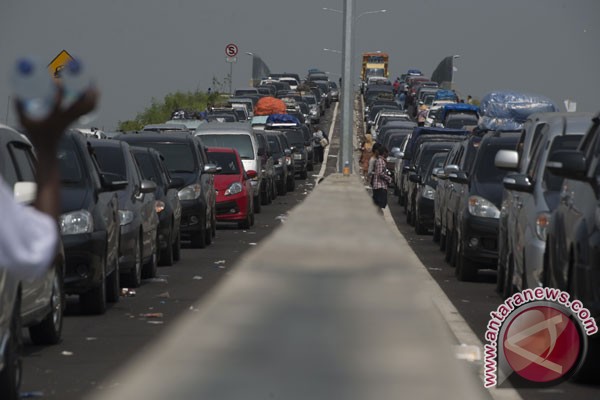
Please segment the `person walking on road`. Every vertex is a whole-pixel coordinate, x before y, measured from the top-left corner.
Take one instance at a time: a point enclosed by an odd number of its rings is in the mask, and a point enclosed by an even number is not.
[[[324,148],[329,144],[328,139],[324,132],[316,125],[315,125],[313,129],[313,139],[315,143],[314,151],[315,153],[315,162],[322,163],[324,160]]]
[[[383,146],[374,151],[376,155],[373,168],[372,177],[373,201],[378,208],[380,213],[383,213],[383,209],[387,206],[387,190],[388,186],[391,182],[391,177],[387,174],[386,167],[386,161],[384,157],[387,153],[387,149]]]

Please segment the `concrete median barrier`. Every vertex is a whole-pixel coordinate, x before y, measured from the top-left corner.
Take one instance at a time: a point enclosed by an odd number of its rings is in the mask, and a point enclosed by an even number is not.
[[[428,294],[422,277],[410,263],[415,258],[405,256],[408,249],[399,247],[395,236],[375,209],[359,177],[335,174],[327,177],[267,240],[248,253],[230,276],[205,300],[197,305],[198,310],[180,319],[164,336],[115,375],[112,380],[119,384],[95,394],[94,399],[301,399],[356,400],[429,399],[476,399],[488,397],[465,364],[453,357],[452,346],[456,343]]]

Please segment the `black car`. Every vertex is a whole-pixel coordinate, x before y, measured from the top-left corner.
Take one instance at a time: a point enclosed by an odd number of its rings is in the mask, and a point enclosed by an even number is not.
[[[151,278],[156,275],[158,262],[158,219],[155,196],[156,186],[154,182],[143,179],[130,147],[126,142],[115,140],[108,140],[90,139],[96,159],[102,171],[111,173],[121,177],[128,182],[127,186],[117,192],[119,200],[120,235],[119,250],[119,266],[121,275],[125,277],[129,286],[139,288],[142,278]]]
[[[294,174],[298,174],[301,179],[307,179],[308,158],[308,154],[306,147],[311,145],[313,141],[307,141],[301,129],[285,129],[281,131],[286,137],[290,145],[290,149],[292,153],[292,158],[294,170]]]
[[[265,137],[267,141],[270,154],[273,160],[275,183],[278,195],[284,195],[287,193],[288,171],[286,160],[287,157],[291,156],[290,150],[286,149],[278,134],[274,131],[265,131]]]
[[[265,131],[255,130],[254,133],[258,143],[258,149],[257,153],[261,160],[261,165],[263,178],[261,182],[261,199],[264,205],[269,205],[277,196],[276,175],[274,162],[267,140]]]
[[[122,135],[117,138],[136,146],[151,147],[158,151],[163,157],[169,173],[172,177],[183,179],[183,184],[178,193],[182,208],[180,231],[182,239],[190,240],[193,247],[202,248],[211,243],[216,233],[216,198],[214,186],[214,175],[217,167],[209,164],[205,149],[199,140],[192,135],[174,133],[166,135],[157,133],[141,133],[143,134]]]
[[[180,259],[180,250],[181,246],[180,237],[180,226],[182,209],[178,194],[178,188],[184,184],[181,178],[171,178],[169,173],[164,163],[164,157],[157,151],[151,148],[145,147],[132,147],[132,152],[140,169],[143,179],[151,181],[156,184],[156,191],[154,192],[156,203],[156,210],[159,219],[158,232],[159,256],[159,264],[169,266]]]
[[[409,166],[408,177],[406,185],[406,201],[405,205],[406,211],[406,219],[409,224],[414,226],[416,222],[416,216],[415,209],[421,187],[425,184],[426,170],[434,154],[441,152],[448,152],[453,147],[452,138],[455,142],[461,139],[460,137],[445,137],[442,135],[431,135],[423,137],[424,141],[415,152],[415,155]]]
[[[88,139],[84,136],[73,131],[65,133],[59,144],[58,155],[61,178],[61,216],[59,221],[66,259],[65,293],[78,295],[84,312],[98,314],[104,313],[107,302],[117,302],[119,298],[119,276],[120,270],[119,257],[120,226],[118,197],[115,191],[123,189],[127,184],[123,177],[100,171]]]
[[[424,175],[417,176],[417,182],[418,180],[416,198],[414,204],[414,226],[416,234],[425,234],[434,228],[434,201],[438,179],[433,172],[442,167],[449,151],[443,151],[438,153],[435,153],[426,169],[424,169]]]
[[[287,168],[287,173],[286,190],[289,192],[293,192],[295,189],[295,168],[294,162],[292,156],[292,152],[291,148],[292,146],[289,141],[287,136],[281,131],[273,131],[278,136],[282,146],[283,146],[285,158],[285,165]]]
[[[460,170],[449,175],[449,180],[459,187],[454,189],[459,193],[456,209],[448,216],[448,228],[451,233],[451,240],[445,246],[450,246],[451,254],[450,259],[455,261],[457,278],[462,281],[475,280],[479,269],[484,268],[496,269],[498,258],[498,229],[503,187],[503,179],[507,172],[496,167],[494,163],[495,156],[498,151],[504,149],[514,149],[521,134],[513,132],[493,132],[485,135],[481,141],[471,171]]]

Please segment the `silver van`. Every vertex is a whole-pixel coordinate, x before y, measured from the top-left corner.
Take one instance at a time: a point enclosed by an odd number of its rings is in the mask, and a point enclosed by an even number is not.
[[[216,147],[235,148],[238,152],[242,162],[246,171],[256,171],[256,177],[251,179],[254,199],[254,209],[255,213],[260,213],[261,203],[261,188],[263,177],[263,168],[257,139],[253,132],[252,125],[248,122],[219,123],[211,122],[199,126],[195,132],[195,136],[199,138],[203,145],[207,147]]]

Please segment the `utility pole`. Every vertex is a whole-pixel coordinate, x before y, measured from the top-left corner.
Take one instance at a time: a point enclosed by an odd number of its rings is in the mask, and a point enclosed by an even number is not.
[[[338,158],[338,172],[342,173],[346,164],[349,168],[349,172],[352,173],[353,165],[353,105],[354,100],[352,71],[353,57],[352,51],[353,47],[354,2],[354,0],[344,0],[344,8],[343,12],[344,22],[343,47],[342,90],[342,112],[341,116],[342,128],[342,132],[340,142],[341,157]]]
[[[8,97],[6,110],[5,119],[5,124],[8,125],[8,121],[10,108],[11,100],[11,96],[9,95]]]

